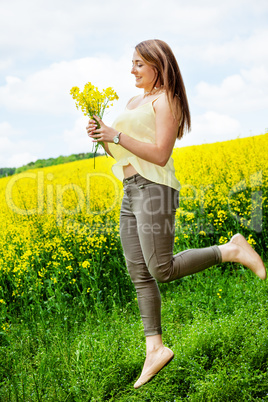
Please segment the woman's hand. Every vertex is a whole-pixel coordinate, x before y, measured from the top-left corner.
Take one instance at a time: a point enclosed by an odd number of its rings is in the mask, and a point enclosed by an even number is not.
[[[86,128],[89,137],[93,139],[93,142],[100,142],[98,141],[105,142],[113,142],[113,138],[118,134],[118,131],[111,127],[105,125],[101,119],[97,116],[92,116],[97,120],[101,128],[97,129],[97,125],[95,121],[92,119],[90,119],[87,127]]]

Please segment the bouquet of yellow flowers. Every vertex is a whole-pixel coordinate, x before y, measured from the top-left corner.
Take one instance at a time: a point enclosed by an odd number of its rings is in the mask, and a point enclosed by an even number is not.
[[[113,105],[108,103],[119,98],[113,88],[109,87],[100,92],[98,88],[94,86],[89,82],[84,86],[84,90],[80,92],[80,90],[78,87],[74,87],[69,91],[76,103],[77,110],[80,107],[85,116],[92,118],[96,121],[98,128],[100,127],[98,121],[92,117],[95,115],[102,119],[106,109]],[[93,144],[94,156],[98,150],[99,145],[105,146],[102,142],[98,142]]]

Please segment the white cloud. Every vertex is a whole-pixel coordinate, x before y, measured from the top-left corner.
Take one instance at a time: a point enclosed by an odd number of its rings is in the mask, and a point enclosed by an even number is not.
[[[185,44],[181,43],[175,44],[174,48],[176,53],[183,62],[187,61],[189,66],[194,62],[204,70],[204,72],[208,71],[212,78],[217,75],[218,71],[222,72],[222,70],[227,68],[235,71],[239,68],[251,68],[260,66],[264,66],[268,64],[268,53],[266,49],[268,41],[268,29],[266,27],[253,29],[246,33],[240,33],[239,30],[226,38],[224,37],[216,37],[213,35],[210,36],[208,31],[203,32],[204,37],[201,36],[201,41],[199,41],[200,37],[197,32],[197,41],[191,40],[185,41]]]
[[[230,113],[233,114],[243,112],[251,112],[268,109],[268,68],[261,66],[247,70],[242,70],[240,74],[235,74],[224,79],[219,85],[215,85],[205,82],[200,82],[196,87],[196,95],[194,98],[195,103],[204,108],[211,109],[220,112]]]
[[[1,151],[2,151],[9,148],[11,143],[9,139],[7,138],[9,137],[5,137],[3,136],[1,137],[0,138],[0,147]]]
[[[59,63],[55,63],[45,69],[36,72],[23,80],[18,77],[10,76],[6,76],[6,84],[0,87],[0,104],[10,110],[14,110],[46,113],[57,114],[56,115],[75,112],[75,104],[70,95],[70,89],[74,86],[79,86],[81,90],[86,82],[90,81],[101,90],[108,86],[113,86],[120,96],[126,97],[128,90],[133,87],[134,79],[130,76],[131,62],[131,54],[128,50],[128,54],[116,61],[107,56],[82,58],[68,62],[64,61]]]
[[[6,58],[8,59],[4,59],[0,60],[0,71],[4,70],[2,71],[6,70],[11,67],[12,63],[12,62],[11,58]]]
[[[227,115],[214,112],[215,111],[209,111],[201,115],[197,115],[193,117],[192,126],[191,132],[186,134],[186,135],[182,140],[177,142],[178,146],[182,147],[194,144],[196,145],[201,144],[208,143],[212,143],[220,141],[225,141],[239,137],[241,131],[241,127],[239,121]]]
[[[130,28],[134,23],[136,27],[142,27],[142,33],[147,35],[166,32],[165,25],[167,23],[172,33],[178,33],[194,37],[198,31],[201,36],[205,29],[211,32],[217,29],[217,22],[220,18],[220,12],[219,7],[211,2],[200,4],[194,0],[188,5],[181,1],[169,0],[165,1],[165,10],[161,0],[155,0],[154,4],[141,0],[137,0],[135,6],[123,0],[116,0],[112,2],[104,0],[100,3],[83,1],[75,2],[71,0],[45,0],[27,0],[23,2],[19,0],[7,1],[3,0],[0,6],[1,23],[0,28],[0,44],[3,48],[24,53],[29,56],[32,51],[41,52],[54,56],[60,54],[62,58],[73,54],[75,45],[82,37],[87,38],[89,46],[93,41],[97,42],[107,40],[108,31],[112,36],[137,38],[139,34],[136,29],[132,34]],[[189,21],[191,21],[191,29],[189,29]],[[162,23],[165,17],[165,24]],[[155,26],[158,21],[159,26]]]
[[[37,157],[34,153],[38,153],[39,149],[39,145],[33,141],[22,140],[21,136],[22,132],[13,128],[8,122],[2,122],[0,125],[0,167],[18,167],[31,161],[36,161]],[[31,152],[28,151],[31,150]]]
[[[87,136],[86,128],[87,122],[87,118],[85,117],[79,117],[75,122],[74,127],[70,130],[65,130],[63,134],[63,139],[65,143],[65,148],[69,154],[78,153],[83,152],[80,150],[84,150],[84,152],[91,152],[92,150],[92,143],[91,139]]]
[[[35,162],[38,158],[38,157],[28,152],[21,152],[17,153],[13,153],[11,157],[7,159],[5,166],[6,167],[20,167],[27,164],[31,161],[31,162]]]
[[[59,52],[62,54],[69,54],[73,47],[74,39],[72,32],[75,24],[76,6],[74,2],[71,11],[67,4],[58,1],[27,0],[23,3],[18,0],[14,0],[11,2],[3,0],[0,6],[1,21],[0,28],[0,46],[4,49],[10,49],[26,56],[35,51],[55,55]],[[85,15],[80,20],[85,22]]]
[[[0,123],[0,138],[6,138],[12,136],[16,136],[20,134],[20,131],[16,130],[11,126],[9,122],[5,121]]]
[[[10,142],[12,141],[7,141],[3,144],[1,139],[0,140],[1,149],[0,154],[0,167],[19,167],[28,163],[32,161],[35,161],[39,158],[37,157],[38,149],[36,154],[27,151],[28,147],[33,148],[32,143],[30,142],[22,141],[17,144]]]
[[[137,0],[134,4],[121,0],[102,0],[102,2],[63,0],[11,0],[2,0],[0,6],[0,46],[6,51],[12,52],[14,57],[33,58],[35,54],[62,58],[71,57],[75,54],[77,47],[83,45],[90,53],[94,47],[98,53],[113,48],[116,52],[119,44],[127,42],[135,45],[137,41],[153,37],[158,37],[171,40],[173,44],[180,43],[189,43],[189,39],[197,43],[205,39],[208,44],[222,38],[230,38],[230,34],[233,30],[228,23],[229,16],[233,18],[236,32],[246,32],[244,21],[247,17],[250,27],[259,26],[253,17],[257,17],[267,10],[266,2],[261,0],[253,2],[248,0],[236,0],[235,4],[232,0],[221,2],[213,0],[191,0],[187,2],[180,0],[166,0],[164,8],[162,0],[149,1]],[[224,29],[226,22],[229,29]]]
[[[212,64],[220,65],[224,63],[236,61],[248,65],[254,65],[263,64],[268,62],[268,52],[265,51],[268,41],[268,29],[258,29],[245,37],[235,35],[231,40],[221,43],[211,43],[199,50],[199,56],[206,61],[210,62]],[[198,48],[196,48],[197,52]]]

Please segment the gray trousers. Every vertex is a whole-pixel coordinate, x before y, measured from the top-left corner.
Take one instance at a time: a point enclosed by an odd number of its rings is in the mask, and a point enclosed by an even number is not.
[[[221,262],[221,252],[217,246],[199,249],[192,249],[183,251],[173,256],[175,224],[175,216],[179,195],[178,191],[167,186],[154,183],[137,174],[123,181],[124,193],[120,215],[120,235],[129,274],[136,290],[139,308],[144,327],[145,336],[161,334],[161,298],[157,282],[169,282],[196,273]]]

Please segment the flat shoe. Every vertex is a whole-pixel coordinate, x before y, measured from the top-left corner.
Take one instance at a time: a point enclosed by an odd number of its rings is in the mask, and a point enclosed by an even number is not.
[[[154,376],[160,372],[160,370],[164,368],[167,364],[171,362],[171,361],[174,357],[174,353],[169,348],[165,347],[158,360],[152,364],[152,366],[148,368],[148,370],[141,376],[140,377],[134,385],[135,390],[136,389],[147,383],[151,380],[152,380]]]

